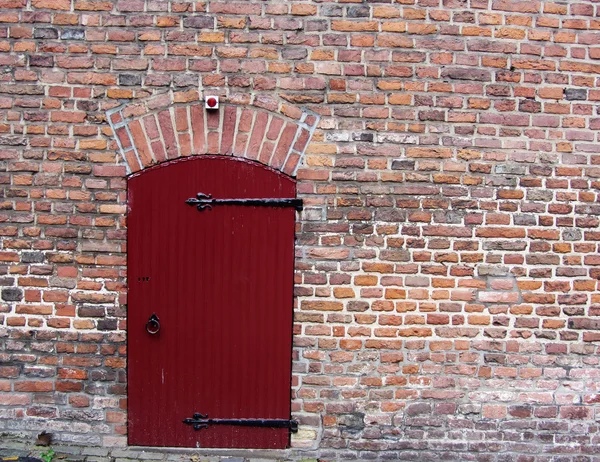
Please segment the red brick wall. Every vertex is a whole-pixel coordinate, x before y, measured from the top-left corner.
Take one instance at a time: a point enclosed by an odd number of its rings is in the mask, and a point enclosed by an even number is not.
[[[174,2],[163,0],[0,0],[0,181],[2,185],[0,271],[0,433],[26,439],[46,429],[60,442],[110,446],[126,444],[126,174],[169,158],[208,153],[250,157],[296,176],[305,207],[298,224],[292,415],[301,423],[291,454],[351,459],[549,460],[590,461],[599,454],[600,241],[598,75],[600,71],[600,5],[591,1],[427,0],[310,2]],[[205,94],[221,95],[222,106],[217,115],[207,115],[198,103]]]

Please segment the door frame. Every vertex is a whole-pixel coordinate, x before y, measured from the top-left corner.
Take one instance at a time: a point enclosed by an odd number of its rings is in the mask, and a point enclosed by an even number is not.
[[[221,158],[236,162],[243,162],[266,170],[280,177],[284,177],[294,183],[294,189],[296,188],[297,180],[279,170],[275,169],[253,160],[238,157],[215,155],[201,155],[195,156],[182,157],[166,161],[127,176],[127,195],[128,199],[127,214],[128,218],[130,212],[129,197],[129,180],[145,174],[145,173],[169,167],[169,166],[186,162],[194,161],[198,159]],[[291,323],[289,329],[291,340],[290,344],[289,359],[290,382],[289,395],[289,414],[291,419],[294,380],[293,365],[294,318],[295,302],[296,297],[294,292],[295,284],[295,251],[296,245],[295,230],[296,226],[294,226],[294,247],[291,280],[292,287],[290,304],[289,308],[291,311]],[[129,239],[130,235],[128,230],[127,238],[128,240],[127,262],[128,292],[129,292],[130,265],[129,264]],[[129,400],[131,391],[128,378],[127,383],[127,401],[128,399],[127,413],[128,417],[127,422],[129,426]],[[129,378],[129,347],[130,337],[128,329],[127,338],[128,357],[127,368],[127,373]],[[288,442],[286,447],[290,447],[290,438],[288,433]],[[298,224],[298,217],[295,215],[294,223]],[[130,441],[130,433],[128,427],[127,436]],[[295,194],[297,200],[297,190]],[[297,422],[295,429],[297,431]]]

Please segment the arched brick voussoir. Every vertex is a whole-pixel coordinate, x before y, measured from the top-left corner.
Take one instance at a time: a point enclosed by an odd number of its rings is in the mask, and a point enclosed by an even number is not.
[[[153,165],[180,157],[201,154],[212,154],[231,155],[255,160],[294,177],[303,160],[306,148],[319,121],[319,116],[304,109],[283,104],[275,110],[254,105],[223,103],[218,110],[205,110],[203,101],[196,100],[154,108],[151,104],[139,104],[119,107],[107,111],[107,117],[129,173],[137,172]]]

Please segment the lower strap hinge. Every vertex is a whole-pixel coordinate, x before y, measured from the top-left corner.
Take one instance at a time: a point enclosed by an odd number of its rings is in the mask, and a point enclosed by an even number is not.
[[[245,426],[271,428],[288,428],[293,433],[297,433],[298,429],[298,422],[294,420],[278,419],[228,419],[208,418],[208,415],[198,413],[194,413],[193,417],[184,419],[183,423],[187,425],[191,425],[195,430],[199,430],[207,428],[211,425],[222,425]]]

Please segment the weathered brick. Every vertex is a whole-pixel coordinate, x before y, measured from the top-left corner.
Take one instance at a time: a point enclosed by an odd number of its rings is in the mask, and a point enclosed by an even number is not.
[[[0,64],[6,69],[0,89],[1,228],[0,379],[0,429],[31,440],[47,422],[57,427],[62,442],[105,446],[126,444],[127,212],[127,176],[183,156],[213,154],[247,158],[294,177],[305,208],[296,217],[296,253],[291,415],[300,421],[300,432],[292,437],[288,456],[331,460],[517,460],[541,462],[554,457],[577,460],[592,456],[598,399],[591,387],[598,379],[600,240],[598,117],[597,113],[599,58],[597,8],[590,3],[507,0],[364,2],[162,2],[154,0],[0,0],[5,44],[0,43]],[[206,111],[202,100],[213,94],[222,98],[219,110]],[[110,455],[124,460],[142,457],[120,448]]]

